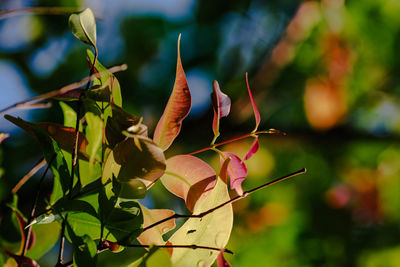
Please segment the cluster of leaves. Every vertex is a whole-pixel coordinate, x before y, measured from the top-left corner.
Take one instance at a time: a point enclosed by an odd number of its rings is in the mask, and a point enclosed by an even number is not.
[[[38,259],[61,237],[61,247],[58,264],[64,266],[72,264],[63,262],[63,246],[65,238],[73,245],[73,264],[77,266],[95,266],[100,252],[110,250],[117,253],[128,247],[140,247],[151,248],[129,262],[133,266],[145,264],[158,257],[177,266],[210,266],[218,257],[218,264],[222,266],[230,265],[223,258],[233,225],[233,212],[231,203],[261,188],[243,192],[242,184],[247,175],[245,161],[255,154],[259,148],[258,135],[262,133],[276,133],[276,130],[258,131],[260,115],[254,102],[246,75],[247,87],[255,117],[256,125],[253,131],[243,137],[254,137],[253,143],[243,160],[231,152],[218,150],[216,142],[219,135],[220,119],[229,115],[231,102],[228,96],[221,91],[218,82],[214,81],[212,97],[214,116],[212,127],[215,136],[208,148],[189,154],[176,155],[166,159],[163,152],[171,146],[180,131],[182,122],[189,113],[191,105],[191,95],[179,55],[179,38],[175,84],[163,114],[156,127],[152,138],[148,136],[148,130],[142,118],[129,114],[123,109],[120,85],[115,76],[97,60],[96,33],[95,19],[91,10],[87,9],[81,13],[71,15],[69,22],[73,34],[80,40],[91,46],[95,51],[87,50],[87,57],[93,81],[89,80],[85,89],[79,88],[58,94],[52,98],[58,100],[64,116],[64,125],[49,122],[33,123],[6,114],[5,118],[25,130],[39,142],[48,166],[54,175],[53,190],[47,201],[47,209],[38,213],[35,211],[37,198],[30,216],[26,218],[18,209],[16,194],[2,209],[0,238],[3,262],[11,258],[19,264],[38,265],[34,259]],[[158,179],[173,194],[184,200],[191,215],[180,215],[169,209],[149,209],[138,202]],[[219,174],[205,162],[192,155],[205,150],[212,150],[219,154],[221,161]],[[176,218],[189,218],[186,222],[170,236],[168,240],[164,240],[163,235],[174,229]],[[229,188],[237,192],[238,197],[231,199],[228,192],[227,180],[229,176]],[[45,230],[55,232],[48,238],[36,237]],[[155,251],[153,247],[168,247],[168,251]],[[76,103],[77,109],[70,107]]]

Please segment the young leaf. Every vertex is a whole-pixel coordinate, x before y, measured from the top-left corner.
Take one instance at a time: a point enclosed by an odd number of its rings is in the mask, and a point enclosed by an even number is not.
[[[200,219],[198,218],[190,218],[173,234],[169,240],[174,245],[194,245],[223,248],[225,247],[229,239],[233,224],[233,212],[231,204],[227,204],[221,208],[216,210]],[[218,256],[218,252],[209,250],[202,250],[184,249],[181,248],[177,249],[173,249],[171,260],[174,266],[210,266]],[[230,199],[226,185],[222,180],[218,178],[215,187],[209,195],[200,199],[196,204],[194,208],[193,214],[199,214],[229,200]]]
[[[226,260],[224,257],[223,253],[224,255],[224,253],[225,252],[221,251],[218,256],[217,259],[217,266],[220,267],[231,267],[231,266]]]
[[[184,71],[182,65],[180,55],[180,34],[178,39],[177,56],[177,61],[176,76],[174,86],[166,107],[163,114],[158,123],[156,127],[153,139],[155,143],[159,145],[164,151],[167,150],[179,133],[181,128],[182,121],[188,114],[190,110],[191,106],[191,96],[189,88]]]
[[[73,34],[81,41],[94,47],[96,47],[96,24],[94,14],[89,7],[80,13],[76,14],[72,14],[69,18],[69,26]]]
[[[75,127],[76,123],[76,113],[69,105],[65,103],[60,101],[59,104],[62,110],[63,114],[64,122],[64,126],[67,127]]]
[[[202,194],[209,192],[214,187],[216,180],[216,173],[207,163],[196,157],[188,155],[178,155],[168,159],[165,174],[161,177],[161,181],[166,188],[172,193],[179,197],[184,199],[189,210],[192,211],[195,204]]]
[[[243,161],[237,156],[235,154],[228,152],[223,152],[223,158],[221,155],[221,163],[225,161],[228,158],[232,159],[231,160],[228,166],[227,171],[230,178],[230,188],[236,190],[239,196],[243,194],[243,190],[241,185],[247,175],[247,168]]]
[[[141,234],[137,239],[141,244],[150,245],[152,244],[157,245],[164,245],[165,242],[162,236],[171,230],[175,228],[175,220],[169,220],[150,229]],[[148,209],[142,205],[140,205],[143,215],[143,228],[148,226],[165,218],[169,217],[175,214],[174,210],[162,209],[151,209],[153,210]]]
[[[230,112],[231,102],[230,98],[220,90],[220,86],[216,80],[214,80],[213,85],[213,91],[211,95],[214,116],[213,119],[213,127],[214,137],[213,142],[216,142],[215,141],[220,134],[219,129],[220,122],[220,118],[222,118],[228,116],[229,112]]]
[[[249,150],[245,156],[243,160],[244,161],[248,160],[251,157],[259,150],[259,143],[258,136],[256,136],[253,141],[252,145],[251,145]]]
[[[147,187],[149,185],[163,175],[166,165],[165,157],[162,150],[149,138],[141,136],[138,136],[134,138],[128,138],[117,145],[109,155],[105,164],[102,179],[103,183],[107,182],[114,175],[120,182],[128,181],[132,179],[140,179]]]
[[[260,118],[261,120],[260,114],[256,106],[251,90],[249,84],[248,78],[248,74],[246,71],[246,85],[247,83],[248,92],[251,102],[255,118],[256,124],[255,129],[252,131],[255,132],[257,130],[260,123]]]

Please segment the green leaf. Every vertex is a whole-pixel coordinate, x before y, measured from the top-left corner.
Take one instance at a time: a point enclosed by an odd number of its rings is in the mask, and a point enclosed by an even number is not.
[[[76,235],[74,231],[71,226],[67,222],[66,226],[68,234],[72,241],[73,249],[73,254],[74,266],[96,266],[97,259],[96,254],[97,256],[97,247],[96,243],[92,239],[92,238],[87,235],[80,236]]]
[[[156,267],[161,266],[165,267],[172,266],[169,253],[164,249],[161,249],[153,247],[141,258],[128,266],[129,267]]]
[[[75,127],[76,125],[76,113],[69,105],[65,103],[60,101],[59,104],[62,110],[64,119],[64,126],[67,127]]]
[[[169,148],[169,147],[180,132],[181,127],[183,119],[188,115],[191,107],[191,96],[189,88],[185,74],[183,69],[181,60],[180,55],[180,34],[178,39],[176,76],[174,86],[171,94],[163,114],[158,123],[156,127],[153,139],[155,143],[159,145],[164,151]]]
[[[42,224],[37,224],[33,226],[33,231],[37,237],[34,245],[28,252],[26,256],[30,258],[38,259],[53,247],[59,239],[61,228],[60,224],[56,222],[44,225]]]
[[[233,214],[232,205],[228,204],[223,207],[216,210],[202,218],[190,218],[173,234],[169,240],[174,245],[195,245],[221,248],[225,248],[230,236],[233,224]],[[171,261],[174,266],[209,266],[214,262],[220,252],[207,250],[198,250],[178,248],[174,248],[171,257]],[[198,214],[220,205],[230,199],[228,192],[227,186],[219,177],[215,186],[212,192],[207,196],[199,199],[194,208],[193,214]]]
[[[96,47],[96,24],[94,15],[90,8],[88,8],[81,12],[82,13],[72,14],[69,18],[69,26],[73,34],[81,41],[94,47]]]
[[[87,148],[87,152],[89,155],[89,167],[92,167],[92,163],[93,164],[96,157],[100,151],[98,150],[101,148],[103,135],[103,122],[101,118],[90,112],[88,112],[85,116],[87,122],[86,135],[89,143]],[[100,160],[99,156],[97,159]]]

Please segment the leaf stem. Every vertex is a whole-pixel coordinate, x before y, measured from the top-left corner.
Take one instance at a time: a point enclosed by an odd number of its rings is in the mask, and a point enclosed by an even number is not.
[[[218,251],[224,250],[223,251],[230,254],[234,254],[231,250],[227,249],[223,249],[214,247],[202,246],[192,244],[194,245],[139,245],[133,244],[131,245],[127,245],[127,247],[139,247],[148,248],[152,247],[165,248],[183,248],[198,249],[202,249]]]
[[[192,155],[207,151],[219,146],[234,142],[240,140],[250,137],[255,136],[253,135],[268,134],[285,135],[287,134],[283,132],[275,129],[268,129],[270,130],[259,131],[247,133],[247,134],[234,138],[215,144],[209,146],[192,152],[186,154],[188,155]]]
[[[21,179],[13,188],[11,191],[12,195],[13,194],[17,193],[20,188],[35,174],[44,166],[46,165],[46,160],[43,158],[41,158],[29,172],[24,176]]]
[[[226,205],[237,201],[244,198],[253,193],[274,184],[287,179],[294,177],[298,175],[303,174],[307,171],[306,170],[305,168],[302,169],[287,175],[278,178],[274,180],[257,187],[250,190],[244,192],[243,195],[239,195],[210,209],[205,211],[198,214],[190,214],[186,215],[182,214],[175,214],[168,217],[164,219],[154,223],[148,226],[143,229],[143,232],[154,227],[167,221],[172,219],[183,218],[201,218],[214,211]]]

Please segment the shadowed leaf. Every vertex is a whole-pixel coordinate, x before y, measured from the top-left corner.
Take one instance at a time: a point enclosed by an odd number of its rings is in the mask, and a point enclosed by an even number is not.
[[[83,11],[77,14],[72,14],[69,18],[69,26],[73,34],[81,41],[94,47],[96,47],[96,24],[94,15],[90,8],[88,8]]]
[[[207,163],[196,157],[188,155],[178,155],[167,159],[167,166],[164,177],[162,175],[161,181],[166,188],[172,193],[179,197],[184,199],[189,210],[192,211],[195,204],[202,194],[210,191],[214,187],[216,180],[216,173]]]
[[[186,78],[182,65],[180,55],[180,35],[178,41],[178,49],[176,75],[174,86],[166,107],[163,114],[158,123],[156,127],[153,139],[155,143],[159,145],[164,151],[170,146],[179,133],[181,128],[182,121],[188,114],[190,110],[191,106],[191,97],[188,84]]]

